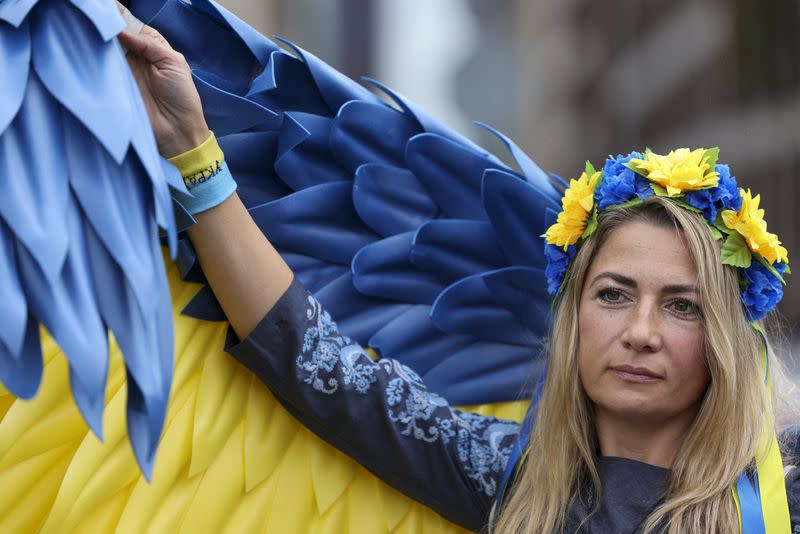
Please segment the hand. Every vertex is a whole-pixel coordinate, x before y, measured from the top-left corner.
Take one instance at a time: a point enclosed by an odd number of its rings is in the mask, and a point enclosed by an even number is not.
[[[120,41],[128,50],[126,57],[138,85],[154,132],[159,151],[166,159],[187,151],[203,143],[211,135],[204,118],[200,98],[192,79],[191,71],[183,55],[174,50],[158,31],[144,24],[139,34],[124,31],[118,35]]]

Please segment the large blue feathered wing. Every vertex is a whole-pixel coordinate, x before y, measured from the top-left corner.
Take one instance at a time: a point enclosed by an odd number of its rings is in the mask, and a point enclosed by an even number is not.
[[[91,429],[101,438],[108,361],[108,330],[112,332],[125,357],[128,384],[127,421],[132,446],[142,471],[149,474],[164,420],[172,372],[173,336],[170,303],[157,229],[166,229],[172,249],[176,248],[175,222],[168,186],[185,187],[173,167],[162,165],[138,90],[115,36],[125,25],[113,2],[94,0],[49,1],[7,0],[0,3],[0,192],[0,369],[0,380],[16,397],[31,398],[36,392],[43,374],[39,324],[55,338],[69,361],[70,383],[74,400]]]
[[[215,131],[239,186],[239,194],[258,225],[282,254],[304,285],[316,295],[347,335],[387,357],[396,358],[420,372],[430,389],[459,405],[511,400],[526,396],[544,366],[539,350],[551,307],[544,276],[545,263],[540,236],[558,210],[561,193],[550,178],[509,139],[489,128],[505,143],[520,169],[515,171],[467,139],[450,130],[395,92],[369,79],[366,87],[348,79],[313,55],[286,41],[286,51],[252,30],[220,6],[208,0],[195,0],[191,5],[177,0],[134,0],[130,10],[159,31],[189,60],[211,129]],[[205,319],[224,319],[209,288],[203,289],[184,312]],[[189,246],[183,246],[180,264],[187,280],[204,281]]]

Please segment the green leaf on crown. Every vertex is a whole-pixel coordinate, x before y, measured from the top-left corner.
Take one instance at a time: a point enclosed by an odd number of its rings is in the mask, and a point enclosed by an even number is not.
[[[590,217],[586,227],[580,239],[584,239],[592,235],[596,231],[598,224],[598,218],[597,209],[594,209]]]
[[[656,196],[661,197],[669,197],[666,188],[654,182],[650,182],[650,186]]]
[[[754,257],[766,268],[785,285],[786,283],[781,274],[776,270],[772,264],[771,264],[764,258],[759,254],[755,254]]]
[[[705,155],[708,159],[707,161],[710,167],[711,172],[712,170],[713,172],[718,161],[719,155],[719,147],[714,147],[705,150]]]
[[[737,233],[732,233],[726,239],[721,250],[721,260],[723,264],[743,268],[750,267],[752,260],[752,255],[743,237]]]
[[[723,238],[723,234],[717,228],[712,225],[708,225],[709,229],[711,232],[715,240],[720,240]]]
[[[716,218],[713,226],[718,230],[724,234],[729,235],[735,231],[726,226],[723,219],[722,220],[721,212],[719,212]]]
[[[681,207],[689,211],[697,213],[702,213],[702,210],[699,209],[693,206],[682,200],[672,197],[672,202]]]
[[[587,160],[585,164],[585,172],[587,176],[587,177],[591,178],[596,172],[595,168],[594,167],[591,162]]]
[[[625,208],[634,207],[642,203],[644,201],[640,198],[636,197],[632,199],[622,203],[614,205],[611,207],[618,208]]]

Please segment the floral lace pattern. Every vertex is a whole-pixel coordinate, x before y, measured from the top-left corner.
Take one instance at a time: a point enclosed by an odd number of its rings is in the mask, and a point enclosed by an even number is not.
[[[357,393],[366,394],[376,379],[376,367],[359,345],[353,344],[349,338],[340,335],[328,312],[323,310],[319,302],[309,295],[308,299],[309,307],[306,313],[306,318],[312,325],[306,329],[301,353],[297,358],[297,367],[308,374],[304,381],[320,392],[332,394],[340,388],[340,379],[337,375],[336,370],[341,376],[341,382],[346,386],[351,386]],[[363,355],[364,361],[356,363]]]
[[[440,442],[445,445],[454,444],[458,462],[483,493],[490,497],[496,495],[498,482],[508,461],[519,426],[513,423],[453,409],[444,398],[428,391],[420,376],[411,369],[395,360],[385,359],[374,363],[359,345],[339,333],[336,325],[317,300],[309,295],[306,316],[308,324],[304,334],[301,352],[295,360],[305,383],[322,393],[332,395],[341,389],[352,390],[365,396],[376,383],[385,383],[384,395],[388,418],[399,427],[401,435],[430,443]]]

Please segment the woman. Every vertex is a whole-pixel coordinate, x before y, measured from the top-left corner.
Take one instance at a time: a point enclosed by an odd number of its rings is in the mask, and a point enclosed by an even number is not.
[[[774,428],[770,401],[759,365],[762,337],[750,327],[742,306],[737,271],[719,262],[719,245],[701,216],[647,191],[629,206],[601,211],[595,227],[593,204],[600,174],[591,169],[565,195],[563,216],[548,234],[553,287],[561,292],[550,347],[550,367],[526,455],[494,522],[499,532],[587,529],[594,532],[685,531],[729,532],[738,530],[739,516],[731,488],[755,457],[762,420]],[[391,361],[372,362],[361,349],[342,336],[318,304],[293,279],[291,271],[248,216],[224,167],[210,165],[209,177],[201,172],[219,153],[208,130],[186,64],[157,33],[146,27],[140,35],[122,34],[163,155],[172,158],[183,174],[198,181],[194,199],[184,199],[198,221],[189,232],[207,278],[241,342],[231,352],[261,377],[292,412],[316,432],[391,483],[458,522],[476,530],[487,524],[490,507],[503,489],[503,477],[518,428],[500,420],[473,416],[449,408],[443,400],[429,393],[411,371]],[[792,524],[800,522],[800,475],[795,468],[786,477]],[[639,175],[658,174],[650,154],[620,162],[636,166]],[[716,173],[708,152],[697,155],[701,182]],[[769,267],[785,265],[785,251],[770,240],[775,257]],[[723,207],[732,208],[737,198],[729,198]]]

